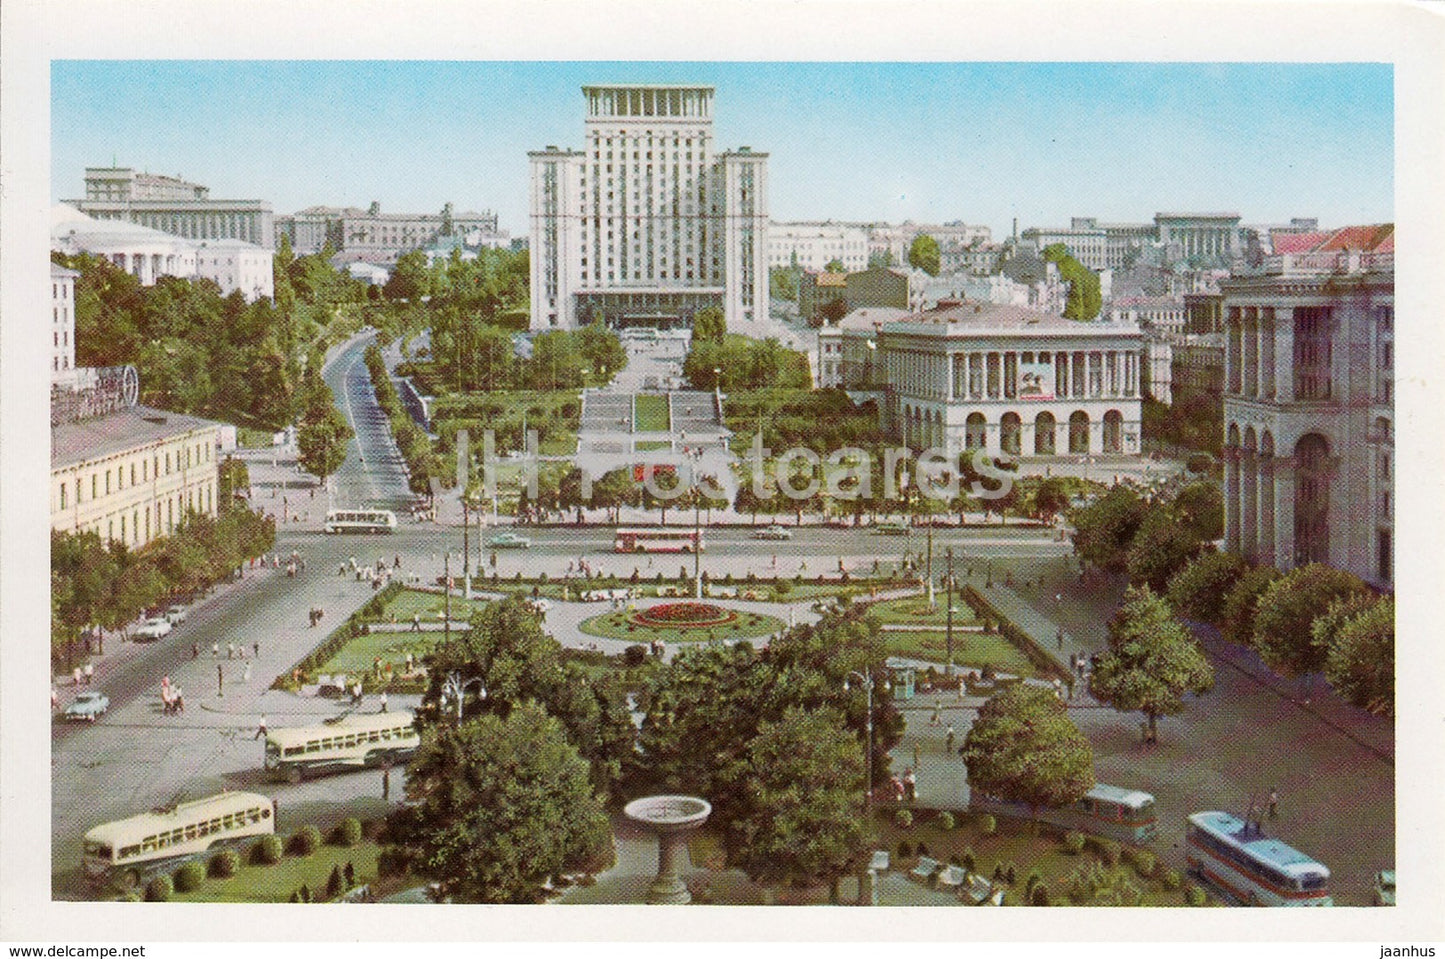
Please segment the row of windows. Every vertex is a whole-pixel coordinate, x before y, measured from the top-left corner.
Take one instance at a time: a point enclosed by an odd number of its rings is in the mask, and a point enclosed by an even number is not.
[[[122,847],[119,854],[122,859],[138,853],[154,851],[196,840],[210,835],[224,833],[263,822],[271,817],[272,812],[270,806],[258,806],[251,809],[228,814],[145,837],[139,844]]]
[[[59,299],[63,301],[68,299],[70,294],[71,284],[67,283],[64,284],[52,283],[52,299]]]
[[[209,463],[212,459],[210,444],[202,442],[175,452],[175,469],[187,469],[194,465]],[[141,458],[140,483],[149,482],[153,473],[156,478],[172,473],[172,454],[168,451],[164,457],[164,474],[159,453],[149,462]],[[104,470],[104,496],[125,488],[126,467]],[[97,470],[90,474],[90,499],[94,500],[101,496],[100,487],[101,472]],[[59,490],[59,505],[61,509],[68,508],[68,484],[62,480]],[[129,465],[129,486],[138,485],[136,464],[132,461]],[[83,499],[84,484],[78,477],[75,488],[75,501],[78,505]]]
[[[1262,862],[1237,847],[1201,830],[1191,827],[1188,839],[1190,843],[1208,850],[1226,860],[1246,876],[1277,886],[1291,889],[1302,888],[1317,888],[1323,884],[1322,878],[1311,882],[1308,878],[1303,885],[1270,865]]]
[[[398,739],[410,739],[415,735],[409,726],[404,726],[338,736],[319,738],[297,746],[287,747],[284,751],[285,757],[338,749],[354,748],[365,743],[376,743]]]

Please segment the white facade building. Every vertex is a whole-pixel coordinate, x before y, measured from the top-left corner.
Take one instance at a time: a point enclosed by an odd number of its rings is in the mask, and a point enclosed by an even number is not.
[[[197,274],[216,282],[224,296],[238,290],[250,301],[274,296],[273,252],[250,243],[238,240],[208,240],[199,243],[196,254]]]
[[[888,394],[887,412],[894,431],[905,444],[917,449],[938,448],[952,454],[971,449],[1023,457],[1102,454],[1138,455],[1140,451],[1142,335],[1135,325],[1123,323],[1083,323],[1018,307],[963,302],[882,324],[876,342]]]
[[[1109,267],[1107,232],[1090,221],[1083,223],[1076,221],[1068,228],[1028,228],[1021,235],[1025,241],[1034,243],[1040,254],[1051,245],[1062,244],[1072,256],[1088,269],[1098,272]]]
[[[75,366],[75,282],[80,274],[76,271],[51,263],[50,270],[52,289],[52,331],[51,376],[52,382],[63,382],[73,378]]]
[[[907,267],[909,250],[915,238],[922,234],[930,236],[939,243],[941,268],[946,273],[958,268],[966,258],[966,251],[989,244],[992,237],[990,228],[982,225],[969,225],[959,221],[942,224],[920,224],[907,221],[899,225],[875,224],[868,231],[868,257],[887,255],[894,266]]]
[[[125,221],[193,240],[235,239],[269,247],[275,234],[271,206],[260,199],[227,200],[210,198],[207,187],[175,177],[113,167],[109,168],[87,168],[85,176],[85,198],[64,201],[94,219]]]
[[[816,385],[821,388],[870,388],[876,386],[881,368],[876,365],[878,338],[883,325],[908,316],[908,311],[892,307],[864,307],[852,311],[836,324],[819,329],[817,335],[817,353],[814,365]]]
[[[826,222],[772,222],[768,227],[769,267],[796,267],[816,272],[823,271],[830,262],[837,260],[842,263],[846,272],[862,271],[868,266],[868,230],[860,225]]]
[[[743,332],[768,315],[767,155],[746,148],[718,153],[713,142],[713,88],[704,86],[624,85],[583,87],[586,110],[584,150],[549,148],[531,154],[531,328],[573,328],[600,317],[618,325],[687,323],[696,309],[720,307],[731,330]]]
[[[1224,388],[1226,544],[1250,559],[1286,570],[1317,561],[1348,571],[1382,588],[1394,587],[1393,514],[1394,230],[1390,224],[1346,228],[1311,238],[1293,252],[1267,257],[1260,271],[1223,282],[1225,322],[1225,375]]]

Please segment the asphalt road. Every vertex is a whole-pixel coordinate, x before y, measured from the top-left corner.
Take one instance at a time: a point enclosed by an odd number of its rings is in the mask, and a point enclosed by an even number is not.
[[[354,339],[326,365],[322,375],[355,434],[347,444],[347,458],[332,480],[332,501],[335,508],[369,506],[404,511],[412,500],[403,459],[393,440],[386,416],[378,405],[363,356],[373,337]]]

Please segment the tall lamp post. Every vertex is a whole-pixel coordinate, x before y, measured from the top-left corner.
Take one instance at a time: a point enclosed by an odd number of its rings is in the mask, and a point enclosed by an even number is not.
[[[703,599],[703,589],[701,577],[700,559],[702,548],[702,541],[700,531],[700,523],[702,494],[699,473],[702,452],[700,448],[688,453],[692,461],[692,467],[690,475],[692,497],[694,501],[694,537],[692,545],[694,560],[695,595],[697,599]]]
[[[844,680],[843,687],[846,692],[851,688],[850,680],[856,676],[865,692],[867,704],[866,729],[866,745],[865,768],[866,779],[865,810],[871,811],[873,798],[873,738],[873,691],[876,683],[872,675],[854,670],[848,672]],[[885,679],[880,685],[885,693],[888,689],[890,684]]]
[[[946,666],[945,675],[952,676],[954,671],[953,654],[953,626],[954,606],[953,602],[954,580],[953,563],[954,557],[952,547],[947,547],[946,552],[947,569],[946,580],[947,595],[946,644]]]

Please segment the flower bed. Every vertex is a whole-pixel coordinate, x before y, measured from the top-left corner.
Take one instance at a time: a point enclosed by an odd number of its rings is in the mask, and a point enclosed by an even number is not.
[[[712,604],[696,602],[677,602],[659,604],[631,613],[628,621],[641,626],[680,629],[714,627],[734,622],[739,617],[735,611]]]

